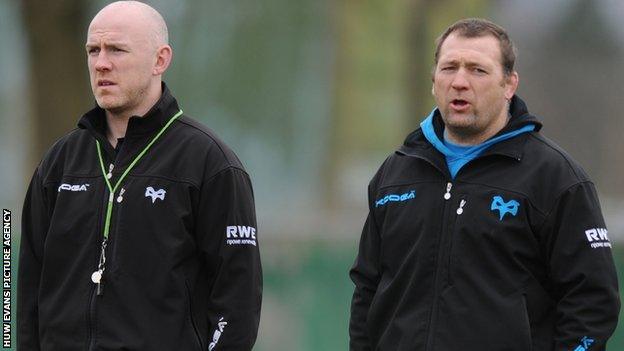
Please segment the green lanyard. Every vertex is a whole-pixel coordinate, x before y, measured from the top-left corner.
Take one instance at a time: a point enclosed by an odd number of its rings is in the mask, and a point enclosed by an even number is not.
[[[184,112],[180,110],[176,114],[172,116],[168,122],[161,129],[148,144],[135,158],[123,173],[114,186],[111,185],[106,172],[102,155],[100,143],[97,139],[96,142],[97,150],[101,168],[105,181],[109,190],[109,196],[106,213],[106,217],[103,235],[105,240],[107,240],[109,235],[111,215],[113,206],[114,194],[122,182],[130,171],[147,152],[148,150],[164,132],[173,122],[178,117]]]

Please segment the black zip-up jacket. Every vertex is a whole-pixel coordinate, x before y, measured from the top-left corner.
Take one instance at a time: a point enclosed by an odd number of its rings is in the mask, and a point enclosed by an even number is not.
[[[409,135],[403,146],[385,161],[369,185],[369,214],[362,233],[358,255],[350,273],[355,286],[351,309],[350,350],[489,351],[604,351],[606,342],[615,329],[620,308],[617,280],[607,232],[594,186],[586,174],[564,151],[540,134],[541,123],[527,111],[525,104],[515,96],[511,105],[511,120],[498,135],[516,130],[528,124],[536,124],[535,130],[495,144],[467,164],[451,179],[444,156],[427,141],[420,128]],[[442,141],[443,122],[437,113],[434,117],[434,128]]]
[[[235,154],[207,128],[183,114],[177,118],[130,171],[114,194],[108,241],[105,251],[106,262],[99,296],[91,274],[98,269],[109,194],[96,148],[96,139],[102,146],[102,156],[106,167],[113,165],[111,183],[115,183],[135,158],[179,109],[175,99],[163,83],[163,96],[145,116],[130,119],[124,140],[117,153],[106,139],[104,110],[97,108],[83,115],[78,127],[53,145],[35,171],[25,200],[20,254],[18,304],[18,347],[19,351],[128,350],[162,351],[181,350],[250,350],[256,338],[260,314],[262,282],[253,194],[249,177]]]

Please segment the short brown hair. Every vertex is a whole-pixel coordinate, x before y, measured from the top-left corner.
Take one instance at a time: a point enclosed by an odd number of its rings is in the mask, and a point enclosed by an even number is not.
[[[514,70],[516,55],[516,49],[504,28],[490,21],[479,18],[466,18],[458,21],[448,27],[445,31],[436,41],[436,49],[434,55],[434,63],[437,65],[442,44],[449,35],[456,32],[459,36],[467,38],[475,38],[490,35],[494,37],[499,41],[501,54],[501,63],[503,67],[503,72],[508,77]]]

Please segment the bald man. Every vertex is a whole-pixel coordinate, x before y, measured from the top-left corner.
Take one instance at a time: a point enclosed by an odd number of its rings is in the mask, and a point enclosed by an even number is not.
[[[132,1],[110,3],[91,21],[85,46],[92,90],[98,105],[80,118],[77,128],[57,141],[46,154],[33,175],[24,203],[18,286],[18,347],[19,351],[50,350],[251,350],[256,338],[260,314],[262,282],[253,194],[250,179],[236,155],[208,129],[184,114],[162,79],[172,59],[166,24],[160,14],[146,4]]]

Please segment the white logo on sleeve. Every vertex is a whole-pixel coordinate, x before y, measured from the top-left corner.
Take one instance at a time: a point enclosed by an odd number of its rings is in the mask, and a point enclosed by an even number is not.
[[[86,192],[88,190],[89,184],[77,184],[75,185],[64,183],[58,187],[58,192],[65,191],[80,192],[84,191]]]
[[[256,238],[256,228],[249,226],[227,226],[226,229],[227,245],[257,245]]]
[[[224,331],[225,327],[228,323],[224,319],[222,316],[219,320],[218,325],[213,335],[213,337],[212,341],[209,345],[209,351],[213,350],[219,340],[221,335]]]
[[[151,197],[153,203],[157,200],[155,199],[160,199],[164,201],[166,192],[164,189],[154,190],[154,188],[150,186],[146,188],[145,197]]]
[[[585,230],[585,234],[587,239],[590,244],[591,248],[610,247],[612,246],[608,237],[608,232],[606,228],[593,228]]]

